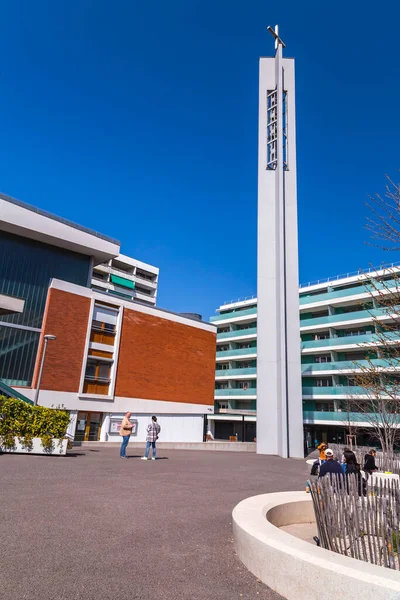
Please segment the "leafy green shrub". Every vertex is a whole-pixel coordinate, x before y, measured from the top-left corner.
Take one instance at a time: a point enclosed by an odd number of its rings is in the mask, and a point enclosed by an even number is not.
[[[21,437],[20,435],[19,440],[19,441],[22,447],[23,448],[30,452],[33,448],[33,436],[30,434],[26,434],[25,436]]]
[[[1,444],[5,449],[10,450],[14,450],[16,446],[15,445],[15,437],[12,433],[8,433],[1,437]]]
[[[45,433],[41,438],[41,444],[45,452],[49,453],[53,452],[54,448],[54,444],[52,435],[48,433]]]
[[[44,436],[49,435],[51,439],[56,438],[64,438],[70,419],[69,413],[65,410],[49,408],[31,405],[19,399],[8,399],[3,396],[0,399],[0,437],[4,446],[4,439],[8,436],[12,436],[23,438],[29,446],[29,440],[35,437],[43,439]]]

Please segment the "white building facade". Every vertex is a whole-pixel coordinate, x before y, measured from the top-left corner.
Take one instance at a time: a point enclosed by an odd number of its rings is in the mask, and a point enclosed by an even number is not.
[[[151,306],[156,306],[159,272],[159,268],[122,254],[120,254],[105,263],[97,265],[93,268],[93,273],[91,286],[93,290],[106,292],[112,295],[136,301]]]

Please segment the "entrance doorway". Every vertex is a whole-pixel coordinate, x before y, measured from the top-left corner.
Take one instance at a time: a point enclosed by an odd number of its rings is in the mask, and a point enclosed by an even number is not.
[[[99,440],[102,421],[102,413],[98,412],[78,412],[77,423],[74,441],[97,441]]]

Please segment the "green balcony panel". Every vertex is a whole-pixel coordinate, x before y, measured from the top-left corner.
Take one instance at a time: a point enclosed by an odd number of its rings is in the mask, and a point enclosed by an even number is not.
[[[356,320],[361,319],[371,319],[371,323],[373,317],[382,317],[393,313],[395,309],[386,308],[366,310],[364,311],[360,305],[360,310],[354,312],[342,313],[337,312],[336,314],[328,316],[312,318],[301,319],[300,326],[303,327],[307,327],[319,325],[332,325],[336,323]],[[339,311],[338,307],[335,311]]]
[[[256,367],[249,367],[249,368],[227,369],[222,369],[216,370],[216,376],[233,377],[241,376],[256,375]]]
[[[341,385],[339,386],[318,386],[302,387],[302,393],[303,397],[306,396],[316,397],[321,396],[342,396],[344,395],[349,396],[368,395],[365,389],[359,386],[351,386]]]
[[[215,315],[213,315],[210,319],[211,322],[214,322],[222,320],[228,320],[244,316],[252,315],[256,315],[257,313],[257,307],[247,309],[243,310],[236,310],[230,311],[226,313]]]
[[[362,367],[370,367],[371,365],[375,368],[390,369],[400,367],[400,360],[394,358],[389,360],[381,359],[373,359],[370,361],[366,360],[346,361],[341,361],[325,363],[319,363],[303,364],[301,365],[302,375],[306,375],[309,373],[324,371],[343,370],[351,370],[353,371]]]
[[[394,279],[386,282],[375,282],[374,286],[370,284],[366,285],[355,286],[354,288],[342,289],[335,290],[331,292],[327,292],[319,294],[309,295],[302,294],[299,299],[300,305],[305,305],[313,303],[317,303],[330,300],[343,298],[351,296],[356,296],[362,294],[374,292],[374,289],[395,288],[398,286]]]
[[[242,330],[237,330],[228,332],[218,333],[217,336],[217,341],[230,338],[233,337],[244,337],[257,334],[257,330],[256,326],[251,328]]]
[[[237,356],[248,355],[252,355],[257,354],[257,348],[255,347],[250,347],[252,348],[247,348],[237,349],[222,351],[217,351],[216,356],[218,358],[228,358]]]
[[[216,396],[252,396],[256,395],[257,391],[256,388],[251,388],[243,389],[239,388],[235,389],[234,388],[230,388],[228,389],[215,389],[214,394]]]
[[[364,334],[360,335],[355,335],[343,337],[337,337],[319,340],[305,341],[301,342],[301,349],[316,348],[323,350],[324,348],[328,349],[333,346],[355,345],[378,342],[380,341],[380,337],[375,334]],[[384,335],[386,340],[400,340],[400,332],[388,332]]]
[[[124,287],[130,289],[135,289],[135,282],[132,281],[123,277],[118,276],[113,274],[110,275],[111,282],[122,287]]]
[[[341,423],[344,425],[349,422],[349,415],[352,422],[364,422],[369,423],[377,418],[376,413],[370,413],[366,414],[353,412],[349,413],[345,412],[308,411],[303,411],[303,423],[313,423],[317,421],[331,421],[337,423]],[[400,423],[400,415],[398,415],[396,420]]]

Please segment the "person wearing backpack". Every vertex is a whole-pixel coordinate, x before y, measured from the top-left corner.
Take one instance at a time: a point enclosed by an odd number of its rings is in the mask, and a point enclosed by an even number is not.
[[[319,459],[315,460],[311,468],[310,476],[318,476],[321,463],[321,461],[322,460]]]

